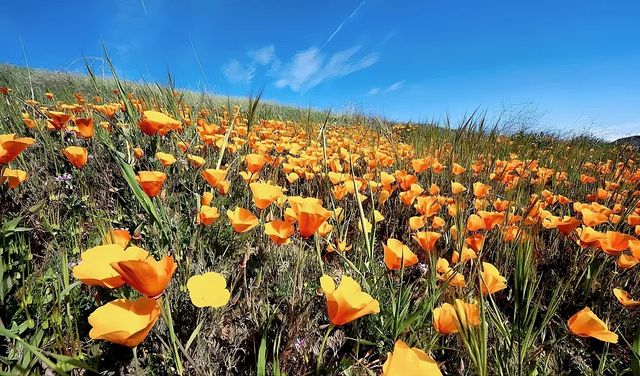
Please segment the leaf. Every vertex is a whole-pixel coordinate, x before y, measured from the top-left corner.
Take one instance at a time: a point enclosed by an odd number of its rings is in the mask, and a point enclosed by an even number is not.
[[[640,329],[637,330],[635,338],[631,347],[631,353],[632,357],[631,362],[631,368],[634,376],[640,376]]]
[[[81,281],[75,281],[66,288],[60,293],[60,298],[61,300],[65,298],[71,291],[73,289],[81,284]]]
[[[67,375],[67,373],[60,369],[53,361],[43,354],[39,348],[32,345],[27,342],[17,335],[1,326],[0,328],[0,335],[15,340],[24,346],[27,350],[41,361],[48,367],[60,375]]]
[[[265,330],[262,335],[260,346],[258,354],[257,373],[258,376],[265,376],[266,374],[266,353],[267,343],[266,338],[267,334],[267,330]]]

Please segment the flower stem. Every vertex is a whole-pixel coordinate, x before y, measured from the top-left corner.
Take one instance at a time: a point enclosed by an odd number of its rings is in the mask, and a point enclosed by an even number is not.
[[[169,303],[169,299],[164,299],[164,304],[160,303],[162,315],[169,330],[170,338],[173,346],[174,352],[174,358],[178,374],[181,375],[183,374],[183,368],[180,356],[178,351],[177,338],[175,334]]]
[[[334,327],[333,323],[331,323],[327,328],[327,330],[322,341],[319,351],[317,359],[316,370],[316,374],[320,374],[320,368],[322,363],[324,348],[329,335],[333,329]]]
[[[137,354],[137,346],[132,348],[133,352],[134,361],[135,375],[137,376],[141,375],[139,366],[139,362]]]

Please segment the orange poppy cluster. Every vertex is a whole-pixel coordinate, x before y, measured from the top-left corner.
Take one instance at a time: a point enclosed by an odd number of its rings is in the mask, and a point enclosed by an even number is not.
[[[18,157],[28,146],[32,145],[36,142],[33,138],[23,137],[19,137],[15,134],[0,134],[0,170],[2,173],[0,176],[0,184],[4,184],[6,182],[10,188],[15,188],[18,186],[28,178],[27,172],[19,169],[12,169],[6,166]]]
[[[355,246],[346,226],[355,226],[366,238],[385,221],[384,211],[391,207],[402,209],[406,233],[384,239],[382,250],[384,264],[390,272],[411,268],[427,257],[434,256],[437,278],[452,289],[468,286],[469,275],[478,276],[472,285],[480,298],[508,289],[508,269],[486,261],[482,251],[488,238],[507,243],[528,241],[529,228],[539,227],[570,239],[584,250],[599,251],[616,258],[618,268],[629,269],[640,263],[640,205],[628,206],[639,195],[640,171],[633,163],[585,162],[579,180],[572,180],[569,173],[543,166],[539,160],[520,159],[515,153],[503,159],[484,154],[465,166],[448,161],[452,146],[447,144],[423,156],[394,134],[384,138],[375,130],[360,126],[316,128],[318,139],[294,122],[266,120],[250,126],[238,107],[214,116],[208,108],[196,112],[180,107],[177,116],[170,116],[141,99],[129,96],[129,101],[140,117],[137,127],[147,137],[167,137],[194,128],[200,145],[177,141],[176,146],[208,186],[199,199],[195,224],[211,227],[220,219],[221,209],[214,205],[217,196],[227,195],[241,177],[251,194],[252,204],[226,209],[226,217],[236,233],[247,233],[259,227],[269,241],[279,246],[288,244],[298,235],[301,240],[315,236],[325,239],[326,252],[347,252]],[[81,262],[73,269],[74,276],[89,285],[116,288],[127,284],[144,296],[134,301],[117,299],[99,308],[88,318],[92,325],[91,338],[103,339],[129,346],[137,346],[153,326],[161,309],[157,300],[171,280],[177,265],[169,255],[158,261],[138,247],[115,243],[94,247],[82,253]],[[337,288],[332,277],[324,274],[319,280],[325,296],[328,318],[333,325],[342,325],[380,311],[379,302],[363,290],[357,281],[344,274]],[[80,113],[94,112],[106,120],[100,124],[106,131],[114,127],[113,118],[127,106],[122,102],[88,104],[81,95],[75,104],[56,103],[55,110],[43,108],[47,129],[75,131],[79,139],[87,140],[94,136],[94,117],[75,117]],[[478,304],[461,297],[433,309],[433,327],[439,334],[448,335],[481,325]],[[414,369],[414,374],[439,374],[438,365],[426,353],[399,340],[383,365],[384,375],[412,374],[405,370]],[[224,278],[214,272],[192,277],[187,285],[193,304],[199,307],[224,305],[230,298]],[[0,134],[0,163],[3,167],[2,181],[14,188],[27,178],[26,172],[4,167],[35,140]],[[587,307],[570,318],[567,326],[573,334],[617,343],[617,335],[609,331],[606,324]],[[166,171],[137,171],[136,181],[149,197],[160,196],[176,156],[158,151],[153,156]],[[581,183],[591,191],[581,203],[546,188],[525,198],[525,203],[507,199],[520,186],[562,188]],[[71,145],[61,152],[76,169],[87,165],[88,149]],[[344,209],[354,201],[361,210],[360,219],[346,222]],[[221,165],[223,152],[240,162],[243,170],[234,175],[232,167]],[[624,307],[640,305],[620,288],[613,293]],[[41,120],[26,112],[22,117],[27,128],[37,127]],[[204,157],[212,148],[220,157],[216,166]],[[134,158],[146,158],[143,149],[133,149]],[[293,195],[288,192],[303,192],[303,183],[317,188]],[[328,197],[312,197],[326,190]],[[603,182],[593,176],[611,177]]]
[[[159,260],[154,259],[148,252],[141,248],[129,245],[131,237],[127,230],[112,230],[105,239],[107,244],[94,247],[82,252],[80,261],[72,270],[73,276],[88,285],[115,289],[127,284],[144,296],[134,300],[116,299],[96,309],[88,318],[92,328],[88,336],[93,339],[100,339],[131,347],[135,347],[143,341],[155,324],[161,311],[159,299],[170,283],[177,266],[172,256],[164,256]],[[224,277],[216,273],[210,272],[200,276],[192,276],[186,284],[193,304],[198,307],[220,307],[227,303],[230,297]]]

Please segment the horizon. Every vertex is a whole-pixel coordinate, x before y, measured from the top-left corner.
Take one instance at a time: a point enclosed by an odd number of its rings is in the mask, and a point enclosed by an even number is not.
[[[102,42],[124,80],[166,83],[167,70],[174,76],[177,88],[241,97],[264,88],[264,99],[301,107],[344,109],[350,108],[399,121],[442,120],[446,114],[455,120],[478,109],[492,117],[524,114],[533,130],[589,133],[607,140],[639,134],[640,124],[640,53],[639,40],[640,4],[629,1],[610,4],[598,0],[587,3],[573,1],[560,5],[548,1],[527,5],[498,2],[480,5],[468,2],[458,8],[443,4],[406,3],[389,5],[380,0],[320,3],[250,2],[239,4],[211,4],[195,1],[182,3],[132,1],[88,5],[78,1],[59,3],[25,2],[0,4],[0,20],[6,27],[0,38],[0,62],[32,68],[85,73],[83,58],[87,58],[98,73],[103,69]],[[52,21],[51,14],[71,15],[69,22],[52,23],[44,35],[36,28]]]

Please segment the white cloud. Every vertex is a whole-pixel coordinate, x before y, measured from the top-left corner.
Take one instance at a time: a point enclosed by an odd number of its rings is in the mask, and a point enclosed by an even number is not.
[[[223,65],[222,71],[228,81],[232,84],[251,84],[256,72],[258,66],[265,66],[270,64],[275,67],[279,62],[275,54],[275,48],[272,44],[259,49],[247,51],[247,55],[251,58],[249,62],[245,63],[242,62],[237,59],[232,59]]]
[[[243,64],[236,59],[232,59],[223,66],[222,69],[223,73],[229,82],[233,84],[250,84],[255,74],[256,69],[254,64]]]
[[[640,130],[640,122],[633,122],[629,123],[610,125],[591,125],[589,128],[585,127],[585,131],[589,132],[596,136],[604,139],[608,141],[614,141],[618,139],[631,136],[640,135],[639,128]]]
[[[363,6],[365,2],[364,0],[359,3],[359,4],[346,19],[343,20],[329,37],[322,46],[321,49],[323,49],[327,44],[331,42],[336,35],[338,34],[345,24],[348,21],[353,18],[362,6]]]
[[[275,83],[276,87],[282,88],[287,87],[294,91],[306,91],[329,79],[343,77],[355,72],[366,68],[374,64],[378,61],[379,57],[377,53],[369,53],[359,59],[354,57],[360,50],[362,46],[356,46],[335,53],[329,58],[316,47],[301,51],[294,55],[290,62],[286,64],[275,73],[278,78]]]
[[[403,87],[405,83],[405,80],[403,80],[394,83],[387,88],[386,91],[388,92],[392,92],[397,90]]]
[[[256,50],[252,50],[247,53],[249,57],[251,57],[254,63],[261,65],[266,65],[276,60],[275,49],[274,45],[270,45]]]
[[[227,80],[232,84],[251,84],[259,68],[263,66],[264,75],[275,78],[274,85],[279,88],[284,88],[288,87],[292,90],[298,92],[304,92],[327,80],[346,76],[359,70],[364,69],[376,63],[379,58],[378,53],[368,53],[363,56],[357,56],[362,46],[357,46],[330,54],[323,53],[320,48],[312,47],[298,52],[287,62],[282,62],[276,55],[274,45],[269,45],[256,50],[251,50],[246,53],[250,59],[247,63],[237,59],[232,59],[222,66],[222,71]]]
[[[367,93],[371,96],[378,94],[382,92],[386,93],[395,91],[401,88],[405,85],[406,81],[405,80],[401,80],[394,83],[389,86],[385,89],[384,90],[379,87],[375,87],[369,90]]]

